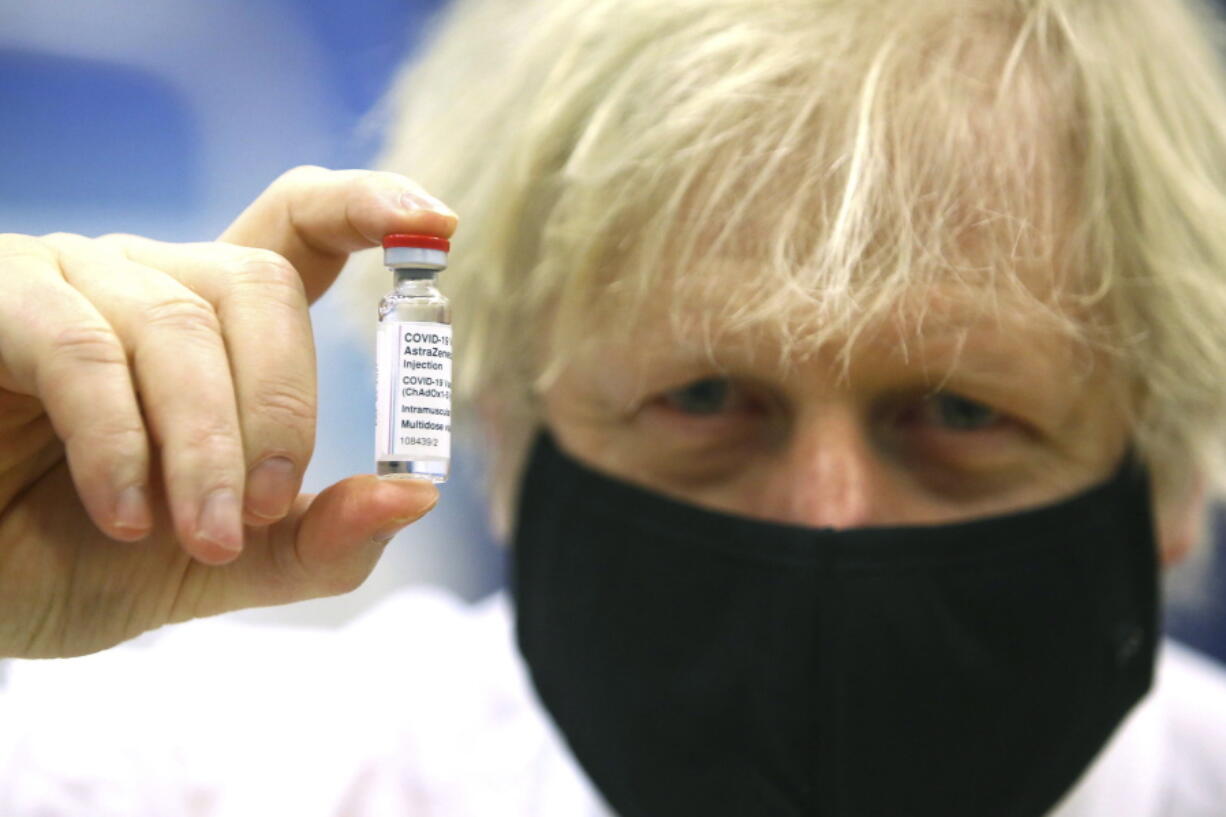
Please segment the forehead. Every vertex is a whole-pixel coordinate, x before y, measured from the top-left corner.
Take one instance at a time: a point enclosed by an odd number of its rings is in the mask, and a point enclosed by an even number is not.
[[[707,360],[712,366],[782,370],[820,357],[848,369],[855,359],[909,366],[938,379],[957,366],[1004,368],[1019,357],[1032,361],[1050,361],[1053,366],[1084,368],[1094,346],[1095,312],[1057,286],[1054,273],[1038,268],[972,282],[918,275],[913,285],[862,285],[840,289],[805,288],[798,279],[764,273],[765,261],[710,257],[661,274],[656,286],[646,293],[611,290],[590,313],[582,334],[555,344],[555,348],[620,348],[640,360]]]
[[[653,394],[718,375],[755,383],[796,407],[815,406],[842,393],[868,402],[940,391],[958,393],[1023,419],[1057,439],[1081,433],[1103,413],[1127,412],[1128,401],[1119,369],[1090,339],[1092,331],[1084,317],[1008,287],[993,291],[962,286],[921,287],[869,318],[862,303],[850,298],[836,308],[820,297],[782,297],[775,312],[743,308],[753,285],[743,264],[715,263],[702,270],[703,287],[667,286],[632,308],[611,297],[586,325],[581,335],[554,339],[553,350],[565,350],[555,371],[575,396],[585,393],[604,404],[632,407]]]

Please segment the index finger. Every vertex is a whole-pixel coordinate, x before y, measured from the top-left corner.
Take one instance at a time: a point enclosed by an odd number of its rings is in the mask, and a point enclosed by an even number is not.
[[[450,237],[458,224],[456,214],[409,178],[390,172],[363,170],[332,170],[304,165],[287,172],[271,184],[220,236],[222,242],[272,250],[289,260],[301,275],[308,300],[313,303],[333,283],[350,253],[378,245],[386,233],[405,232]]]

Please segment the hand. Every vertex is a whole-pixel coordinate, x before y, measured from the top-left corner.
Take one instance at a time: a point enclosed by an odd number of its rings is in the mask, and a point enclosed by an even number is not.
[[[386,232],[413,232],[450,236],[456,216],[406,178],[388,173],[298,168],[277,179],[214,243],[174,245],[131,236],[0,236],[0,610],[0,656],[71,656],[102,649],[168,622],[351,590],[367,577],[389,536],[433,507],[438,493],[430,483],[356,475],[314,496],[297,494],[313,447],[316,400],[314,354],[308,306],[332,284],[350,252],[378,244]]]

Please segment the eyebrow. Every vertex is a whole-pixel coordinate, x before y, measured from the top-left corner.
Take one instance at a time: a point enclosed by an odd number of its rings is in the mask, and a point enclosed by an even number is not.
[[[891,343],[878,360],[889,363],[880,370],[882,379],[893,380],[902,372],[929,390],[969,388],[1011,406],[1021,406],[1049,423],[1060,425],[1070,419],[1080,402],[1074,398],[1093,378],[1092,360],[1079,354],[1071,339],[1064,340],[1033,331],[1012,333],[998,327],[957,328],[916,336],[905,347]],[[709,356],[703,347],[674,339],[647,344],[648,353],[636,359],[643,365],[641,383],[655,385],[671,377],[682,378],[695,371],[724,372],[733,375],[753,374],[762,380],[788,377],[793,368],[786,360],[779,363],[761,349],[780,348],[780,342],[758,330],[716,338]],[[869,359],[884,341],[879,339],[852,349],[851,378],[861,381],[868,371],[856,363]],[[791,356],[793,361],[805,357],[809,352]],[[1003,340],[1009,348],[1000,348]]]
[[[919,343],[911,360],[922,360],[921,368],[934,377],[931,381],[934,388],[969,388],[1008,407],[1036,416],[1052,428],[1065,427],[1076,420],[1085,403],[1078,397],[1100,371],[1088,351],[1083,355],[1070,338],[1062,340],[1045,334],[1026,333],[995,335],[1006,338],[1011,348],[1003,348],[996,343],[980,342],[984,333],[968,330],[955,340],[939,337]]]

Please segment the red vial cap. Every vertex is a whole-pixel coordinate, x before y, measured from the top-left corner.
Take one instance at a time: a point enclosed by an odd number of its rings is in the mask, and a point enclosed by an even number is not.
[[[393,247],[407,247],[440,250],[444,252],[449,252],[450,244],[448,240],[437,236],[410,234],[388,234],[383,237],[382,245],[385,249]]]

